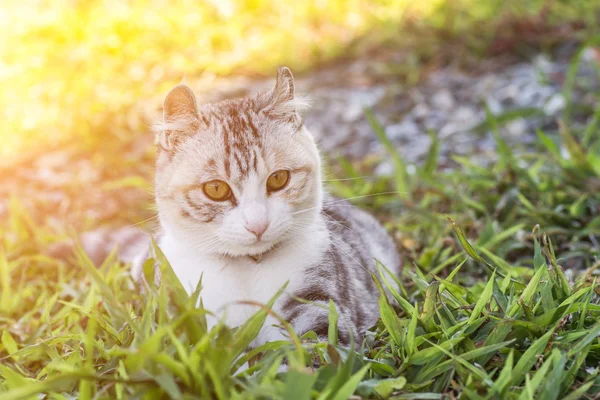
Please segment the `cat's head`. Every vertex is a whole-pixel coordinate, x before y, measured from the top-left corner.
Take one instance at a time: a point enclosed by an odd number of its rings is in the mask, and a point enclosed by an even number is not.
[[[299,111],[306,104],[295,97],[293,77],[288,68],[278,69],[277,80],[273,89],[242,99],[198,106],[192,90],[184,85],[177,86],[169,92],[164,102],[164,122],[158,126],[156,141],[158,149],[156,179],[156,199],[161,223],[166,232],[201,252],[235,256],[258,256],[299,235],[308,233],[321,210],[322,196],[320,157],[312,137],[304,126]]]

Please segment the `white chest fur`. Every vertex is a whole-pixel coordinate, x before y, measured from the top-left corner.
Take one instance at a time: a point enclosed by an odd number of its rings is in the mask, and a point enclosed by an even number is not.
[[[215,313],[231,327],[239,326],[258,310],[257,306],[235,304],[241,301],[251,301],[264,304],[289,280],[286,293],[291,293],[303,285],[305,269],[319,262],[329,245],[328,233],[325,227],[316,225],[314,230],[296,238],[289,243],[264,257],[259,263],[249,258],[224,258],[199,254],[191,250],[194,246],[189,246],[167,235],[163,237],[159,245],[169,261],[175,273],[189,294],[193,291],[202,275],[202,287],[201,296],[205,309]],[[277,312],[285,295],[283,295],[273,309]],[[273,340],[279,338],[270,336],[259,341]],[[271,323],[276,322],[270,318]]]

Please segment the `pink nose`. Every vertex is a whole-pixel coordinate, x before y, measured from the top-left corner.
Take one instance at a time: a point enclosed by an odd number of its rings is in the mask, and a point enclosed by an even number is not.
[[[246,223],[245,228],[247,230],[252,233],[256,236],[258,240],[260,240],[262,235],[267,229],[269,225],[269,221],[263,221],[265,220],[261,221],[254,221],[250,223]]]

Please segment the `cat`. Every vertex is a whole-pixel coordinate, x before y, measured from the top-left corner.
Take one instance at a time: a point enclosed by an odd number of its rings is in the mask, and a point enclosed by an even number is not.
[[[243,301],[265,304],[287,281],[286,291],[274,304],[273,311],[289,322],[299,336],[313,330],[320,339],[326,340],[329,326],[328,313],[329,303],[332,299],[339,315],[338,340],[344,346],[360,342],[366,329],[375,324],[379,314],[378,299],[380,294],[370,274],[377,274],[376,259],[395,275],[400,273],[400,259],[395,243],[374,217],[345,201],[329,198],[323,187],[321,157],[313,138],[304,124],[300,113],[308,106],[303,98],[295,95],[294,80],[289,68],[280,67],[273,88],[246,98],[199,106],[191,89],[183,83],[171,89],[164,101],[164,121],[156,126],[157,153],[155,187],[156,204],[161,228],[157,242],[188,294],[193,292],[202,276],[201,302],[232,328],[245,322],[258,308]],[[257,346],[269,341],[286,339],[286,332],[274,316],[270,315],[252,346]],[[133,269],[134,277],[141,277],[141,263],[147,255],[139,255]],[[129,242],[141,243],[135,236],[124,234]],[[126,261],[133,260],[130,250]],[[118,233],[111,242],[119,241]]]
[[[306,106],[304,99],[295,95],[294,79],[288,67],[280,67],[274,88],[250,97],[199,106],[192,90],[184,85],[175,86],[164,99],[164,123],[157,125],[156,203],[163,234],[158,243],[184,287],[192,293],[202,276],[201,298],[205,309],[221,313],[228,325],[238,326],[257,310],[256,306],[236,304],[241,301],[252,301],[264,304],[289,280],[285,293],[274,305],[273,310],[287,320],[299,335],[312,330],[321,338],[327,338],[329,300],[334,300],[339,316],[339,341],[343,346],[360,339],[365,330],[375,323],[379,315],[378,301],[379,293],[370,274],[376,273],[375,260],[379,261],[394,274],[399,274],[400,262],[396,246],[383,227],[371,216],[346,202],[330,199],[323,189],[321,158],[315,142],[303,122],[301,113]],[[254,344],[286,338],[274,317],[270,316]]]

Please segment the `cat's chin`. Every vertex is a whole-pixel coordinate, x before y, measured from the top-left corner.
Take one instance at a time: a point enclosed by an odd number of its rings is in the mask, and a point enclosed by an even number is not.
[[[281,242],[275,242],[271,243],[262,243],[251,246],[234,246],[225,253],[222,254],[223,256],[235,258],[248,257],[258,262],[265,256],[275,251],[280,248]]]

